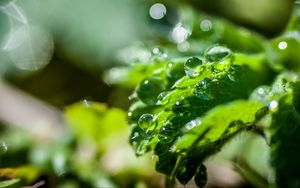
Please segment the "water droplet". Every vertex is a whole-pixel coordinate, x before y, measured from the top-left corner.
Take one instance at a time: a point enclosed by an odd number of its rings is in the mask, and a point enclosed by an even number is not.
[[[205,78],[201,81],[200,81],[194,89],[193,92],[195,96],[203,100],[212,100],[214,98],[213,94],[213,90],[212,86],[213,82],[217,82],[209,78]]]
[[[205,32],[210,31],[212,28],[212,22],[209,20],[205,19],[201,21],[200,25],[200,29]]]
[[[221,61],[230,56],[231,54],[231,50],[229,48],[222,46],[215,46],[208,48],[205,52],[205,56],[208,60],[213,62],[217,61]]]
[[[251,94],[250,98],[255,99],[265,104],[266,104],[267,98],[271,91],[271,88],[268,86],[262,86],[258,88]]]
[[[154,116],[151,114],[144,114],[141,116],[140,117],[138,121],[138,125],[141,129],[146,131],[146,132],[154,130],[156,126],[156,121],[154,121]]]
[[[159,94],[157,100],[158,100],[157,103],[158,105],[162,105],[169,104],[167,103],[171,100],[170,99],[169,97],[167,100],[165,100],[167,96],[169,93],[167,92],[163,92]]]
[[[149,149],[148,143],[150,142],[147,140],[143,140],[137,145],[136,150],[136,155],[140,156],[141,155],[145,154]]]
[[[185,76],[184,67],[183,63],[169,63],[167,66],[167,71],[166,69],[167,77],[172,80],[177,80],[184,76]]]
[[[278,110],[278,101],[273,100],[273,101],[270,102],[268,106],[270,111],[275,112]]]
[[[7,142],[1,141],[0,144],[0,153],[3,154],[7,152],[8,148],[7,144],[5,143]]]
[[[133,115],[132,112],[128,112],[128,117],[131,117]]]
[[[227,75],[230,80],[234,82],[239,81],[241,79],[243,72],[243,68],[239,65],[233,65],[233,66],[229,68],[228,75]]]
[[[147,79],[146,79],[141,82],[137,88],[136,92],[139,99],[146,104],[151,105],[152,105],[156,104],[157,100],[157,96],[165,89],[164,81],[159,78],[155,77],[151,77]]]
[[[177,132],[177,129],[173,127],[175,126],[172,125],[172,123],[166,123],[163,127],[162,126],[160,130],[159,139],[162,140],[167,141],[169,137],[170,138],[171,138],[173,134]]]
[[[185,62],[184,67],[184,68],[186,75],[190,77],[191,78],[198,76],[200,72],[196,69],[203,64],[202,60],[198,59],[200,58],[194,57],[192,57],[190,58]]]
[[[132,135],[131,140],[136,140],[139,136],[139,132],[134,132]]]
[[[86,107],[90,106],[90,102],[86,99],[84,99],[83,101],[82,99],[82,104]]]
[[[278,48],[281,50],[283,50],[287,48],[288,47],[288,43],[285,41],[281,41],[280,43],[279,41]]]
[[[174,28],[171,34],[172,39],[177,43],[182,43],[188,38],[191,33],[188,29],[183,26],[182,23],[178,23]]]
[[[158,20],[158,19],[162,19],[166,14],[167,10],[165,6],[163,4],[159,3],[156,3],[152,5],[149,11],[149,13],[151,17],[152,18]]]
[[[131,94],[128,98],[130,100],[136,99],[137,97],[137,93],[135,92]]]

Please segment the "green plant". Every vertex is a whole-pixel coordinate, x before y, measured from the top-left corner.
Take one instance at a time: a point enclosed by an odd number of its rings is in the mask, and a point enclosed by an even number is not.
[[[218,152],[234,137],[242,132],[254,132],[263,137],[270,146],[270,162],[274,171],[275,182],[270,180],[265,183],[254,183],[259,181],[259,177],[250,177],[250,169],[244,173],[245,178],[257,186],[264,187],[268,186],[289,187],[293,188],[300,186],[299,160],[300,156],[299,138],[300,124],[299,97],[300,90],[299,81],[299,54],[300,42],[298,25],[297,7],[286,31],[282,35],[270,40],[263,37],[258,34],[231,24],[225,21],[204,15],[198,15],[186,9],[182,13],[187,20],[182,20],[180,27],[187,30],[191,33],[188,39],[178,42],[175,46],[170,43],[158,43],[156,47],[151,50],[141,45],[133,50],[127,61],[132,62],[128,66],[112,69],[121,73],[119,78],[110,78],[111,72],[107,73],[106,78],[113,83],[120,83],[129,86],[137,84],[134,94],[129,98],[136,100],[131,106],[128,113],[131,129],[130,142],[137,156],[140,156],[150,151],[154,153],[158,158],[156,162],[156,170],[167,175],[167,186],[173,187],[176,178],[184,185],[194,177],[195,183],[200,187],[204,186],[207,178],[206,169],[203,162],[212,155]],[[211,24],[209,28],[200,29],[198,20],[205,20]],[[139,54],[150,54],[146,59]],[[181,45],[189,46],[183,50]]]

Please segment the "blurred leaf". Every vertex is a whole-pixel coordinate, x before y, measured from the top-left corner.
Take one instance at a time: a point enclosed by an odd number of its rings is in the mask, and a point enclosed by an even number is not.
[[[87,101],[83,101],[70,106],[66,108],[65,113],[65,117],[70,129],[74,134],[80,138],[90,138],[94,140],[97,144],[98,149],[101,151],[105,151],[109,148],[112,143],[116,142],[120,136],[122,136],[127,127],[126,124],[126,113],[120,109],[116,108],[108,108],[103,104]]]
[[[18,179],[14,179],[10,180],[0,181],[0,186],[1,188],[8,187],[17,183],[21,180]]]

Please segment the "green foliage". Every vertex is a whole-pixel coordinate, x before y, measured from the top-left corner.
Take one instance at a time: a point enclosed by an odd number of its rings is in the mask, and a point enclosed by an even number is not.
[[[270,91],[269,96],[272,95],[272,100],[269,105],[269,108],[271,112],[272,118],[270,129],[271,139],[270,138],[271,154],[271,163],[275,170],[276,182],[279,187],[292,187],[292,188],[300,186],[300,172],[298,167],[300,166],[300,160],[299,162],[300,154],[299,146],[300,138],[299,136],[300,132],[300,125],[299,102],[298,104],[299,96],[299,75],[291,73],[285,73],[277,78]]]
[[[130,80],[129,75],[138,75],[139,82],[136,87],[135,92],[129,99],[137,98],[128,111],[129,121],[132,131],[130,137],[130,142],[137,156],[141,156],[150,151],[154,153],[158,158],[156,162],[156,170],[168,176],[167,186],[173,186],[176,178],[184,185],[193,178],[198,187],[204,187],[207,178],[206,169],[203,163],[210,156],[222,150],[223,146],[238,134],[244,131],[253,131],[263,136],[270,145],[271,151],[271,164],[274,169],[277,187],[300,187],[299,156],[299,113],[299,84],[298,80],[299,58],[298,48],[300,48],[298,31],[291,30],[291,24],[283,35],[269,41],[260,36],[241,28],[236,27],[224,21],[201,15],[201,19],[207,19],[214,27],[206,29],[200,29],[195,14],[187,24],[191,29],[192,34],[187,41],[191,45],[187,51],[181,51],[177,44],[178,52],[171,44],[167,45],[165,50],[154,47],[153,51],[159,50],[159,55],[153,53],[147,61],[136,61],[130,66],[123,68],[128,70],[123,80]],[[256,170],[248,169],[252,182]],[[276,72],[281,72],[272,85],[268,86],[271,82],[272,78],[276,76]],[[266,184],[255,180],[252,184],[264,186]],[[242,168],[243,176],[247,177],[247,170]],[[269,181],[270,186],[275,182]],[[295,16],[292,22],[296,23]],[[165,56],[166,51],[170,52]]]
[[[264,70],[263,58],[259,56],[250,56],[232,53],[228,48],[221,46],[214,46],[207,49],[204,56],[185,58],[187,62],[181,61],[178,62],[170,60],[164,63],[166,68],[160,68],[147,77],[137,86],[136,90],[137,96],[141,100],[132,105],[129,113],[132,126],[132,132],[130,141],[137,155],[141,155],[152,149],[158,157],[156,168],[159,171],[164,173],[169,176],[172,182],[175,176],[181,183],[185,184],[194,176],[204,159],[216,152],[231,138],[236,134],[243,130],[252,129],[259,116],[257,114],[265,105],[255,101],[235,100],[238,99],[246,99],[250,91],[267,80],[266,76],[257,70]],[[170,70],[176,77],[170,77]]]

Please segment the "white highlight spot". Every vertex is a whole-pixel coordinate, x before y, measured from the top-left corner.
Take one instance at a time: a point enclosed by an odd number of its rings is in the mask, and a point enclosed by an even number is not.
[[[286,43],[288,42],[282,41],[278,44],[279,49],[283,50],[287,48],[288,44]]]
[[[149,12],[149,13],[151,17],[151,18],[156,19],[156,20],[161,19],[165,16],[167,11],[166,7],[163,4],[159,3],[155,3],[157,4],[153,4],[150,9]]]
[[[278,106],[278,102],[276,101],[271,101],[269,105],[269,110],[271,111],[275,111],[276,110]]]

